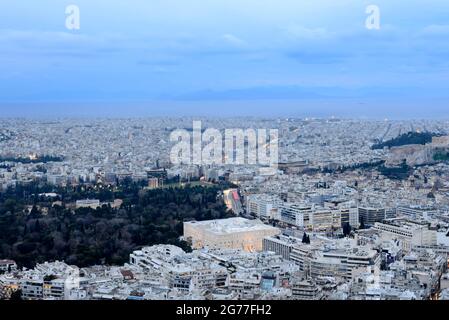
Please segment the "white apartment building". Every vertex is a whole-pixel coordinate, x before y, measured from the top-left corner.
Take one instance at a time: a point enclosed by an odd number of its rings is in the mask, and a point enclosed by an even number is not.
[[[380,233],[382,241],[399,240],[402,246],[402,249],[406,252],[410,252],[414,246],[437,246],[437,230],[429,230],[428,224],[423,224],[403,219],[390,219],[392,220],[387,220],[382,223],[376,223],[375,227]]]
[[[178,256],[181,256],[186,253],[180,248],[175,246],[169,245],[158,245],[160,246],[145,247],[140,250],[134,251],[130,256],[130,264],[138,266],[138,267],[148,271],[154,269],[156,270],[163,269],[165,263]]]
[[[282,235],[267,237],[263,239],[263,251],[272,252],[277,253],[275,254],[282,256],[286,260],[291,260],[291,254],[294,245],[301,242],[300,239]]]
[[[437,210],[433,208],[417,206],[400,206],[396,209],[398,216],[405,216],[416,219],[416,218],[420,219],[424,218],[425,219],[432,215],[437,214]]]
[[[313,206],[312,205],[293,203],[282,203],[279,208],[280,216],[280,220],[285,223],[299,227],[304,228],[308,228],[310,225],[310,216],[313,210]]]
[[[300,267],[300,271],[305,275],[312,278],[323,277],[340,277],[346,279],[352,279],[353,275],[353,271],[359,268],[374,267],[380,267],[381,257],[377,251],[367,247],[358,246],[354,244],[347,246],[330,246],[326,245],[322,246],[306,245],[301,244],[294,246],[291,255],[291,259]]]
[[[169,287],[183,291],[192,292],[194,289],[203,290],[223,287],[227,284],[228,276],[227,270],[224,268],[212,267],[206,264],[202,265],[194,264],[193,266],[183,265],[178,265],[167,268],[169,283]]]
[[[46,299],[64,299],[65,295],[65,279],[63,279],[57,278],[59,279],[48,280],[44,280],[43,287],[43,298]]]
[[[159,245],[151,247],[145,247],[140,250],[133,252],[130,256],[130,264],[137,267],[141,268],[146,272],[155,272],[168,279],[168,286],[181,292],[191,292],[195,289],[203,290],[226,286],[227,283],[228,273],[225,268],[193,254],[187,254],[181,249],[177,247],[169,245]]]
[[[12,271],[15,271],[17,268],[17,264],[14,262],[16,261],[8,260],[0,260],[0,272],[4,272],[4,273]]]
[[[293,284],[291,289],[292,291],[292,295],[293,299],[302,300],[321,300],[323,294],[321,290],[316,284],[309,280],[303,280],[305,281],[298,282]]]
[[[67,176],[63,175],[47,175],[47,180],[49,184],[57,186],[61,186],[66,184],[67,182]]]
[[[282,222],[301,228],[312,230],[322,230],[330,228],[333,226],[339,228],[341,225],[342,220],[340,211],[333,211],[328,209],[316,207],[314,205],[294,203],[284,203],[279,206],[280,217]]]
[[[77,200],[76,203],[76,209],[82,208],[86,208],[97,209],[99,206],[100,208],[100,201],[95,199],[87,199],[85,200]]]
[[[278,211],[280,200],[276,198],[270,197],[264,194],[254,194],[248,196],[246,201],[247,203],[247,213],[252,214],[262,219],[278,219]]]
[[[20,288],[22,291],[22,298],[26,300],[41,299],[43,298],[43,279],[39,278],[24,278],[20,283]]]
[[[230,290],[236,293],[239,299],[254,299],[255,295],[260,288],[261,282],[261,274],[255,274],[243,272],[238,272],[233,274],[229,278],[229,284],[228,286]]]
[[[349,222],[350,226],[354,228],[358,228],[360,224],[359,221],[358,208],[349,208]]]
[[[332,211],[328,210],[314,210],[310,215],[310,221],[309,225],[315,230],[331,228],[334,224],[334,215]],[[336,227],[339,227],[341,223],[337,223]]]

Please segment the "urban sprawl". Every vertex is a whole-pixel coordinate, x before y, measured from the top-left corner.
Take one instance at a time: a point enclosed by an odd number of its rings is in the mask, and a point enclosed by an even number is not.
[[[44,185],[51,189],[31,199],[46,198],[47,207],[35,201],[23,204],[24,215],[38,214],[44,216],[55,206],[70,209],[74,216],[81,210],[99,211],[105,205],[113,211],[124,210],[125,199],[115,198],[107,202],[94,198],[65,201],[57,191],[75,186],[114,189],[125,183],[138,182],[142,192],[183,188],[192,184],[205,188],[226,183],[229,187],[218,192],[217,197],[233,215],[229,219],[185,220],[180,240],[188,243],[190,251],[171,244],[151,244],[130,250],[128,261],[122,265],[102,264],[76,267],[63,261],[36,261],[34,265],[25,267],[9,256],[0,256],[0,298],[11,299],[19,293],[22,299],[71,300],[247,300],[429,300],[449,299],[449,121],[417,120],[278,119],[239,118],[227,119],[154,118],[150,119],[68,119],[54,120],[0,119],[0,193],[32,185]],[[275,170],[262,170],[260,165],[232,165],[224,163],[208,165],[170,164],[170,133],[179,129],[192,130],[193,120],[201,120],[204,128],[216,128],[223,131],[227,128],[265,128],[279,130],[279,163]]]

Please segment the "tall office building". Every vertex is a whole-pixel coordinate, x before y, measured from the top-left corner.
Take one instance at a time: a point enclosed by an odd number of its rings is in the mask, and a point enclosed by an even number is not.
[[[251,214],[262,219],[276,219],[278,216],[278,209],[281,201],[277,198],[273,197],[263,194],[254,194],[248,196],[246,200],[247,208],[247,213]]]
[[[365,224],[363,225],[372,226],[377,222],[382,222],[386,217],[386,210],[385,208],[363,207],[359,207],[358,210],[359,218],[359,222]]]
[[[281,221],[285,223],[299,227],[309,227],[310,223],[310,216],[313,209],[311,205],[304,204],[290,203],[282,203],[279,208]]]

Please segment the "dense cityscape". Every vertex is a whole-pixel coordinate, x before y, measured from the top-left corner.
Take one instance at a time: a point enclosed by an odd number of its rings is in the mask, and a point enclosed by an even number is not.
[[[56,120],[0,119],[0,299],[32,300],[449,300],[449,183],[449,120],[366,120],[302,118],[174,118],[113,119],[60,119]],[[261,165],[202,164],[173,164],[169,155],[174,144],[169,135],[178,128],[190,131],[195,120],[202,120],[204,129],[215,128],[222,132],[229,128],[262,128],[278,130],[279,163],[274,170],[262,170]]]
[[[425,317],[446,313],[449,296],[449,1],[333,0],[302,1],[292,0],[180,0],[160,1],[138,0],[80,0],[68,1],[41,0],[37,1],[0,1],[0,300],[1,318],[91,318],[137,318],[174,317],[181,319],[265,318],[321,318],[376,317]]]

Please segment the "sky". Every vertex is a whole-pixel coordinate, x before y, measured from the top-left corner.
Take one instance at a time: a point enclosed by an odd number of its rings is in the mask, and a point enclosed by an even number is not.
[[[111,116],[182,115],[289,115],[380,117],[448,117],[449,102],[449,1],[444,0],[205,0],[19,0],[0,2],[0,116],[54,115]],[[73,4],[80,8],[80,30],[66,29],[66,7]],[[380,11],[380,29],[366,29],[365,22],[368,16],[365,9],[370,5],[377,5]]]

